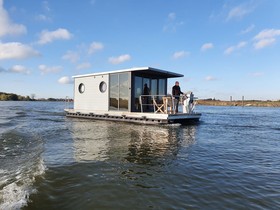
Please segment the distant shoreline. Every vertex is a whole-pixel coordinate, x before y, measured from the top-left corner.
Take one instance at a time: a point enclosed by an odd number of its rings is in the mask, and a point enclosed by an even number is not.
[[[0,92],[0,101],[72,101],[74,100],[67,97],[68,98],[41,98],[35,99],[35,94],[31,94],[31,98],[30,96],[23,96],[12,93],[10,93]]]
[[[247,106],[262,107],[280,107],[280,100],[276,101],[270,101],[252,100],[248,100],[240,101],[242,100],[234,101],[230,101],[212,100],[197,100],[197,104],[199,105],[216,106],[244,106],[249,107]]]

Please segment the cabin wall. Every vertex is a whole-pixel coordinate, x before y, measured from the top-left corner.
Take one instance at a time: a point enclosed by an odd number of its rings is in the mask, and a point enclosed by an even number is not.
[[[108,111],[109,104],[108,99],[109,101],[109,77],[108,73],[103,75],[94,76],[90,76],[75,78],[74,91],[74,109],[88,110],[97,111]],[[100,90],[100,86],[101,82],[105,82],[107,84],[107,88],[105,92],[101,92]],[[84,83],[84,92],[80,93],[79,86]]]

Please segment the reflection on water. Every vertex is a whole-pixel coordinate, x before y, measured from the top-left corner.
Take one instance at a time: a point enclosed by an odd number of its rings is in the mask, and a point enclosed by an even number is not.
[[[123,161],[127,161],[132,163],[145,164],[165,164],[175,158],[181,146],[187,147],[194,143],[195,139],[195,126],[190,126],[186,127],[178,125],[168,126],[137,125],[125,123],[119,123],[103,121],[95,121],[73,120],[71,123],[71,131],[73,139],[74,158],[77,162],[86,161],[100,161],[121,159]]]
[[[145,127],[142,129],[133,129],[131,132],[131,139],[128,148],[128,153],[126,159],[130,162],[136,163],[151,164],[159,163],[164,164],[169,161],[173,159],[177,155],[182,143],[186,146],[190,145],[194,142],[195,136],[195,127],[184,127],[186,128],[180,126],[176,127],[172,127],[168,126],[162,127],[151,126],[149,127]],[[185,132],[189,133],[190,135],[184,135]]]
[[[104,126],[104,124],[95,123],[82,121],[74,121],[72,124],[73,145],[74,151],[74,158],[77,162],[84,161],[88,161],[92,160],[97,161],[103,161],[107,159],[108,141],[109,143],[108,134],[108,126]]]

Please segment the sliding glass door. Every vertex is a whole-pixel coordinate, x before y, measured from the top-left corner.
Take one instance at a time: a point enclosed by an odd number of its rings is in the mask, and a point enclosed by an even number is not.
[[[110,96],[109,104],[109,108],[110,110],[121,111],[128,111],[129,103],[129,73],[121,73],[117,74],[110,74],[110,82],[109,87],[110,85],[109,91],[110,89],[109,98]]]

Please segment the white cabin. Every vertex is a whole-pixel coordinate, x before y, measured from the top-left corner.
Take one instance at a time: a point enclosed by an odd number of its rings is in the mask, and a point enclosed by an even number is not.
[[[101,73],[96,73],[84,75],[74,76],[74,109],[80,110],[115,111],[140,112],[141,110],[139,104],[139,96],[143,94],[144,83],[148,86],[151,91],[151,95],[167,95],[167,78],[183,77],[183,75],[149,67],[141,67]]]

